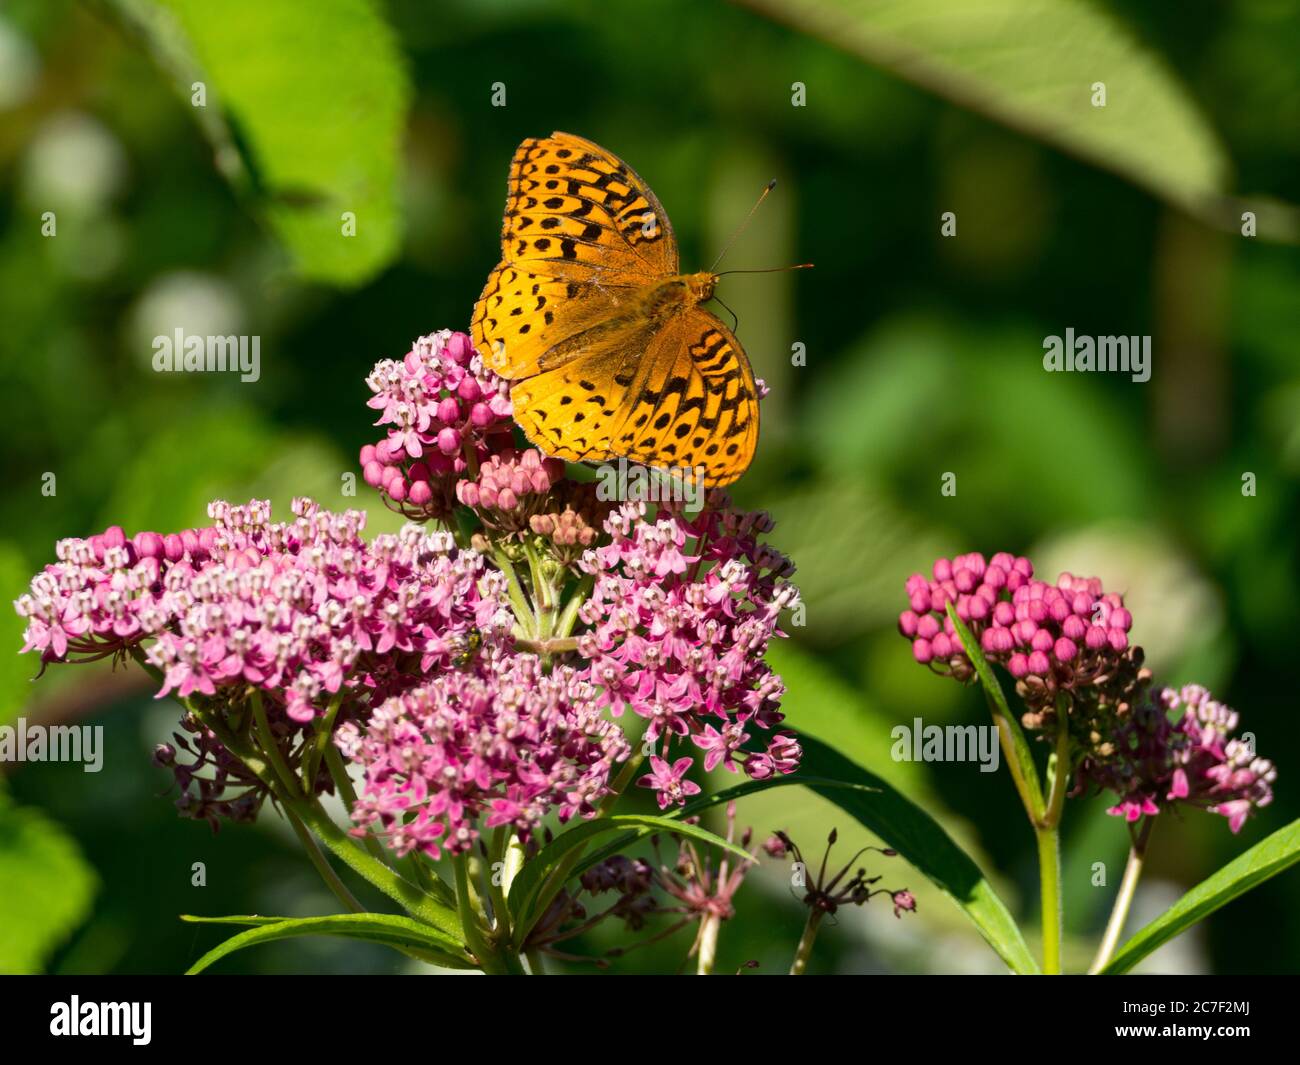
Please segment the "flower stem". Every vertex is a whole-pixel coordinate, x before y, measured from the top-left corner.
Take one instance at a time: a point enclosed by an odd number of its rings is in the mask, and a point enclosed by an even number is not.
[[[707,914],[702,918],[698,938],[698,952],[697,975],[712,975],[715,963],[717,947],[721,924],[721,918],[715,914]]]
[[[1060,887],[1060,864],[1059,831],[1055,826],[1036,828],[1040,874],[1042,926],[1043,974],[1058,975],[1061,971],[1060,953],[1062,929],[1062,917]]]
[[[823,915],[823,911],[811,908],[789,972],[790,975],[800,975],[804,974],[809,961]]]
[[[506,579],[509,596],[516,619],[526,638],[535,638],[538,634],[537,619],[529,603],[513,564],[500,545],[494,542],[492,546],[493,557],[497,567]]]
[[[1055,749],[1048,759],[1049,791],[1042,819],[1035,823],[1040,875],[1043,957],[1043,974],[1056,975],[1061,974],[1061,949],[1063,918],[1060,883],[1061,871],[1059,832],[1070,770],[1068,701],[1063,695],[1057,698],[1056,711],[1057,732]]]
[[[500,974],[505,973],[505,966],[486,938],[472,895],[468,867],[468,859],[463,853],[452,856],[456,888],[457,908],[466,942],[485,973]]]
[[[286,811],[286,816],[312,864],[316,868],[322,879],[344,906],[355,913],[365,912],[365,908],[342,882],[320,849],[319,846],[298,817],[290,812]]]
[[[1109,918],[1101,944],[1089,970],[1089,974],[1098,974],[1108,965],[1114,953],[1125,925],[1138,881],[1143,870],[1150,833],[1154,823],[1151,816],[1143,818],[1142,827],[1133,839],[1124,875]]]

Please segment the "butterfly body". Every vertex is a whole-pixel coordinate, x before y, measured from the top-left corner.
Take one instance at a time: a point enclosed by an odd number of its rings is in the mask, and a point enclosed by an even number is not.
[[[514,383],[511,394],[516,419],[530,440],[546,453],[575,461],[602,461],[622,456],[655,467],[690,471],[706,485],[729,484],[742,474],[753,456],[758,432],[757,388],[743,348],[723,323],[701,305],[712,298],[719,278],[710,271],[681,274],[671,223],[652,191],[624,162],[588,140],[558,132],[549,138],[524,140],[512,161],[502,240],[502,260],[490,275],[475,309],[472,335],[488,366]]]

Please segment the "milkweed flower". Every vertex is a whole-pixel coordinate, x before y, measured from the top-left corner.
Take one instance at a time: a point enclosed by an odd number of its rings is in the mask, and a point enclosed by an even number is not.
[[[166,538],[148,532],[128,541],[118,528],[88,540],[64,540],[56,548],[60,563],[46,567],[15,606],[28,623],[24,650],[39,650],[45,660],[94,659],[149,643],[143,653],[164,675],[159,694],[216,696],[220,690],[258,688],[295,723],[309,722],[340,692],[370,700],[374,691],[410,687],[423,672],[456,658],[470,632],[506,635],[511,623],[502,580],[475,552],[457,550],[449,534],[410,527],[363,541],[364,511],[329,512],[301,498],[293,502],[294,522],[272,523],[269,503],[260,500],[241,507],[218,501],[208,507],[213,526]],[[397,668],[409,656],[409,669]]]
[[[1132,617],[1119,594],[1105,591],[1100,580],[1063,573],[1053,585],[1036,578],[1029,559],[1001,551],[986,561],[982,554],[972,553],[934,562],[931,577],[914,573],[905,584],[909,607],[899,615],[899,632],[911,641],[914,660],[965,682],[974,674],[946,607],[951,604],[990,662],[1001,664],[1017,682],[1017,690],[1030,709],[1024,723],[1035,728],[1053,715],[1057,695],[1064,692],[1075,702],[1124,713],[1138,686],[1150,676],[1142,672],[1142,650],[1129,644]]]
[[[385,438],[361,448],[360,458],[364,479],[411,518],[444,520],[456,506],[456,483],[470,471],[470,459],[480,466],[501,450],[512,447],[512,422],[508,383],[488,369],[466,334],[444,330],[417,339],[403,359],[378,361],[366,382],[373,395],[367,405],[380,412],[375,425],[388,427]]]
[[[720,764],[758,779],[796,770],[802,754],[795,739],[779,731],[763,742],[762,737],[784,719],[779,707],[785,686],[763,659],[769,640],[782,636],[778,615],[798,604],[798,591],[788,579],[794,569],[790,561],[759,541],[772,525],[766,514],[734,511],[724,493],[716,492],[700,515],[692,520],[668,508],[649,521],[644,503],[626,503],[610,514],[604,526],[610,542],[584,553],[578,567],[594,579],[593,591],[578,615],[590,628],[578,637],[578,650],[615,717],[628,707],[647,721],[646,738],[662,747],[641,785],[655,789],[661,807],[680,804],[699,787],[683,779],[694,760],[690,753],[671,758],[670,748],[703,750],[706,770]]]
[[[1106,811],[1130,822],[1184,805],[1198,807],[1227,818],[1232,832],[1238,832],[1250,814],[1270,803],[1277,770],[1269,760],[1256,756],[1251,744],[1232,736],[1238,725],[1238,713],[1217,700],[1201,685],[1187,685],[1180,689],[1163,688],[1154,693],[1117,726],[1113,735],[1113,749],[1108,755],[1090,754],[1079,767],[1074,793],[1083,793],[1091,786],[1115,792],[1120,800]],[[1181,709],[1183,714],[1175,721],[1169,716]]]
[[[302,498],[293,502],[294,521],[273,523],[269,504],[258,500],[241,507],[218,501],[208,507],[213,526],[164,537],[146,532],[128,540],[119,528],[86,540],[66,539],[57,545],[58,562],[45,568],[15,605],[27,622],[25,650],[40,652],[43,662],[92,660],[110,655],[140,655],[163,675],[158,695],[201,699],[216,712],[238,711],[255,691],[262,700],[275,739],[291,762],[305,727],[334,705],[336,720],[363,719],[375,705],[420,683],[427,671],[451,667],[471,644],[497,646],[507,641],[513,621],[505,597],[504,578],[474,552],[456,549],[450,535],[410,525],[400,532],[363,540],[364,512],[331,513]],[[262,794],[251,774],[241,774],[207,728],[188,718],[176,740],[195,763],[169,762],[182,789],[181,811],[205,819],[243,813],[225,787],[250,789],[256,807]],[[214,764],[220,786],[208,786],[198,769]],[[331,787],[326,773],[318,787]]]
[[[364,726],[348,721],[335,734],[342,754],[365,770],[364,786],[352,814],[359,831],[374,830],[401,856],[417,849],[436,859],[444,849],[454,854],[465,853],[479,836],[480,827],[510,826],[527,840],[548,812],[555,811],[561,821],[595,816],[601,799],[609,793],[611,769],[628,758],[630,747],[621,729],[604,717],[596,688],[576,669],[556,665],[548,675],[534,655],[491,652],[476,657],[466,668],[441,672],[427,683],[383,703]]]

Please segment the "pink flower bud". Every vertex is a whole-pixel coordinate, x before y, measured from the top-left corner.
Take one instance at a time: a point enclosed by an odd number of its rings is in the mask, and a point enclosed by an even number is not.
[[[917,635],[927,640],[931,639],[941,631],[939,621],[931,614],[928,613],[918,618],[917,629]]]
[[[1069,639],[1062,637],[1056,641],[1052,650],[1054,656],[1059,662],[1066,663],[1070,662],[1077,656],[1078,652],[1076,644]]]
[[[454,428],[446,427],[439,432],[437,438],[437,447],[444,454],[449,455],[453,454],[459,450],[461,440],[460,435]]]
[[[918,628],[918,619],[917,615],[914,611],[908,610],[900,614],[898,621],[898,626],[900,633],[906,637],[911,638],[916,636]]]
[[[1018,652],[1010,656],[1007,665],[1007,669],[1014,678],[1020,679],[1028,675],[1029,671],[1027,655]]]
[[[1039,651],[1034,651],[1029,655],[1027,664],[1028,672],[1033,675],[1044,676],[1048,674],[1050,670],[1050,661],[1046,653]]]
[[[925,664],[930,662],[934,656],[930,642],[923,638],[917,638],[912,645],[912,649],[914,658],[918,663]]]

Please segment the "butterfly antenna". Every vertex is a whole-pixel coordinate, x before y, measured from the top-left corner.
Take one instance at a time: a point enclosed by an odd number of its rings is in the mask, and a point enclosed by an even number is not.
[[[714,273],[717,266],[730,248],[744,231],[760,205],[776,185],[776,180],[772,179],[767,185],[744,220],[732,236],[726,243],[710,268],[708,273]]]
[[[738,332],[738,317],[735,311],[715,294],[712,298],[717,302],[732,316],[733,320],[732,333]]]
[[[759,269],[741,269],[726,271],[716,275],[720,277],[735,274],[754,274],[776,272],[783,272],[795,270],[813,268],[815,264],[809,263],[804,263],[791,266]]]

